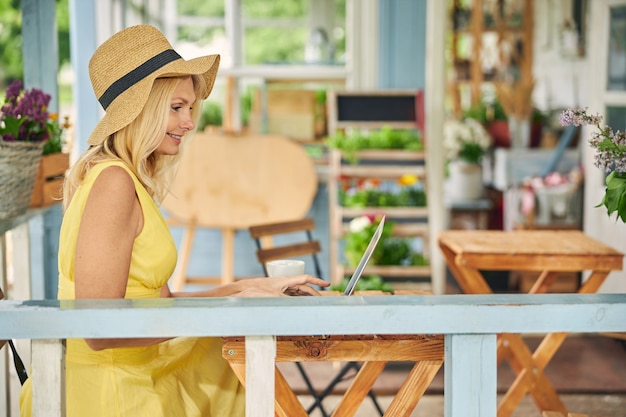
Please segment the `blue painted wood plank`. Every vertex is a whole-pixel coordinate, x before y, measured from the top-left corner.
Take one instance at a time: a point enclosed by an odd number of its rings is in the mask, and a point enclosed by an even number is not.
[[[98,27],[95,14],[96,0],[69,0],[70,16],[70,35],[71,59],[75,80],[73,86],[73,95],[74,103],[77,113],[76,120],[74,124],[74,151],[78,154],[82,153],[87,147],[87,141],[89,136],[102,116],[102,109],[95,96],[91,87],[88,70],[88,63],[98,44],[97,39]]]
[[[459,334],[577,332],[626,332],[626,294],[549,294],[539,295],[517,294],[497,295],[360,296],[337,297],[217,298],[201,299],[4,301],[0,302],[0,339],[19,338],[200,336],[350,334]]]
[[[51,95],[49,110],[53,112],[58,111],[58,88],[57,84],[58,64],[58,47],[56,21],[56,2],[52,0],[21,0],[24,71],[24,83],[27,88],[36,87]]]
[[[447,417],[460,415],[466,417],[496,417],[496,403],[495,399],[497,394],[497,351],[495,334],[455,334],[445,336],[444,383],[444,392],[448,395],[444,395],[444,416]]]

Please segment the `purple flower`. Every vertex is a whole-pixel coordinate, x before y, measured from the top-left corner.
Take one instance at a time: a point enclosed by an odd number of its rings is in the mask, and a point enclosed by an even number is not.
[[[4,104],[0,108],[0,134],[4,141],[23,141],[42,142],[48,140],[55,131],[55,125],[48,120],[50,116],[47,110],[51,97],[47,94],[40,90],[35,88],[28,90],[22,90],[23,85],[21,81],[16,80],[9,85],[6,92]]]
[[[604,198],[598,206],[604,206],[609,216],[616,212],[619,219],[626,224],[626,207],[623,203],[626,199],[626,133],[622,131],[615,131],[609,126],[601,126],[602,116],[588,114],[586,109],[567,109],[561,114],[560,121],[563,126],[572,125],[578,126],[587,125],[595,125],[597,130],[592,133],[589,142],[590,146],[596,150],[594,157],[594,165],[606,172],[610,172],[605,181],[607,186]]]
[[[602,121],[602,116],[598,115],[591,115],[587,114],[587,108],[583,109],[568,109],[563,111],[560,117],[560,122],[562,126],[567,126],[572,125],[576,126],[589,125],[597,125]]]

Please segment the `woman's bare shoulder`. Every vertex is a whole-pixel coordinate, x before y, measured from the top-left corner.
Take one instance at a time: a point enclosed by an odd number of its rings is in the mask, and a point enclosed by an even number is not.
[[[95,180],[90,193],[90,198],[94,197],[99,200],[111,200],[108,202],[134,201],[135,197],[135,185],[130,173],[120,166],[113,165],[103,169]]]
[[[135,236],[141,228],[141,209],[138,201],[133,178],[124,168],[117,166],[111,166],[103,169],[94,182],[89,194],[83,215],[83,222],[88,225],[93,221],[96,226],[106,219],[109,229],[114,229],[116,224],[120,227],[119,231],[130,232]]]

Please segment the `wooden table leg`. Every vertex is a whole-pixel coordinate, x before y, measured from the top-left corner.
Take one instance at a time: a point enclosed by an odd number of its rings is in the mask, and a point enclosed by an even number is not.
[[[582,284],[578,292],[579,293],[596,293],[599,289],[602,284],[605,280],[609,273],[609,271],[593,271],[586,281]]]
[[[277,351],[275,361],[280,362],[287,362],[311,360],[310,346],[315,346],[317,353],[314,358],[319,361],[351,359],[364,363],[334,411],[333,417],[349,417],[354,416],[389,361],[409,361],[415,364],[385,414],[387,416],[409,416],[441,367],[444,359],[444,339],[442,335],[417,335],[400,337],[384,336],[352,340],[336,339],[310,340],[306,337],[277,339]],[[275,377],[275,415],[279,417],[307,417],[307,412],[277,367]],[[245,384],[245,347],[241,338],[226,338],[221,352],[241,382]]]
[[[275,379],[275,413],[276,417],[309,417],[304,408],[280,371],[276,368]],[[228,362],[231,368],[241,383],[245,386],[245,362],[236,362]]]
[[[275,381],[275,392],[276,400],[275,398],[276,415],[282,417],[308,417],[308,414],[295,394],[280,371],[276,368]]]
[[[526,394],[530,393],[540,410],[555,410],[567,413],[566,409],[544,372],[545,367],[565,338],[565,332],[547,335],[548,341],[539,348],[533,355],[519,334],[507,334],[499,336],[506,342],[502,344],[507,346],[511,353],[509,363],[518,376],[498,406],[498,417],[506,417],[510,416]]]
[[[457,282],[465,294],[490,294],[493,292],[482,275],[478,270],[463,267],[456,264],[455,259],[455,254],[448,248],[442,245],[441,249],[447,264],[454,276]]]
[[[387,362],[383,361],[373,361],[369,362],[365,362],[348,388],[337,407],[333,412],[332,417],[351,417],[355,415],[363,401],[368,394],[375,382],[386,366]]]
[[[443,364],[443,360],[439,361],[422,361],[416,362],[400,389],[393,399],[390,405],[385,412],[385,417],[409,417]]]
[[[560,273],[553,271],[543,271],[533,285],[529,291],[529,294],[538,294],[547,293],[549,289],[556,281]]]

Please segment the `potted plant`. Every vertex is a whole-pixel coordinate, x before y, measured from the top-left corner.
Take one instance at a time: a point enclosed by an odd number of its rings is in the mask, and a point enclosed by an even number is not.
[[[45,207],[60,202],[62,198],[62,188],[65,174],[69,167],[69,153],[65,151],[65,132],[71,126],[69,122],[69,116],[65,116],[62,123],[58,121],[58,113],[51,113],[49,117],[51,128],[51,137],[44,143],[42,157],[35,178],[35,182],[30,203],[30,208]]]
[[[405,238],[393,236],[393,229],[395,222],[391,221],[387,221],[383,227],[383,231],[381,235],[380,242],[372,254],[369,264],[383,266],[401,265],[408,266],[425,266],[427,262],[423,254],[417,253],[411,248],[409,238]],[[380,216],[370,215],[362,215],[351,220],[349,224],[349,230],[345,238],[345,248],[344,253],[349,266],[353,267],[357,265],[371,238],[379,224],[380,220]]]
[[[381,184],[381,180],[377,179],[364,179],[345,181],[340,191],[340,198],[343,206],[355,208],[376,207],[426,207],[426,193],[423,186],[416,175],[406,174],[396,180],[395,184],[388,182]],[[381,185],[385,185],[384,189],[381,189]]]
[[[461,120],[452,119],[445,122],[443,144],[446,151],[448,172],[447,191],[451,200],[472,200],[480,198],[483,192],[481,161],[491,145],[491,137],[481,123],[473,119],[468,118]]]
[[[378,130],[362,131],[352,131],[346,134],[343,130],[338,130],[326,140],[326,144],[329,148],[334,149],[341,150],[345,159],[352,163],[358,163],[357,151],[373,149],[422,151],[424,147],[423,141],[419,130],[401,129],[395,129],[389,126],[384,126]]]
[[[6,91],[5,100],[0,110],[0,174],[2,178],[0,185],[0,219],[12,218],[23,214],[28,209],[38,167],[42,156],[44,143],[53,136],[56,127],[54,121],[50,120],[48,110],[50,96],[39,89],[24,90],[22,82],[17,80],[9,85]]]
[[[488,103],[481,101],[467,109],[462,113],[462,117],[477,120],[483,125],[491,136],[495,147],[499,147],[510,148],[511,142],[508,121],[508,116],[501,103],[496,98],[492,103]],[[547,119],[547,115],[538,108],[533,107],[531,118],[531,130],[530,147],[538,147],[540,144],[543,127]]]

